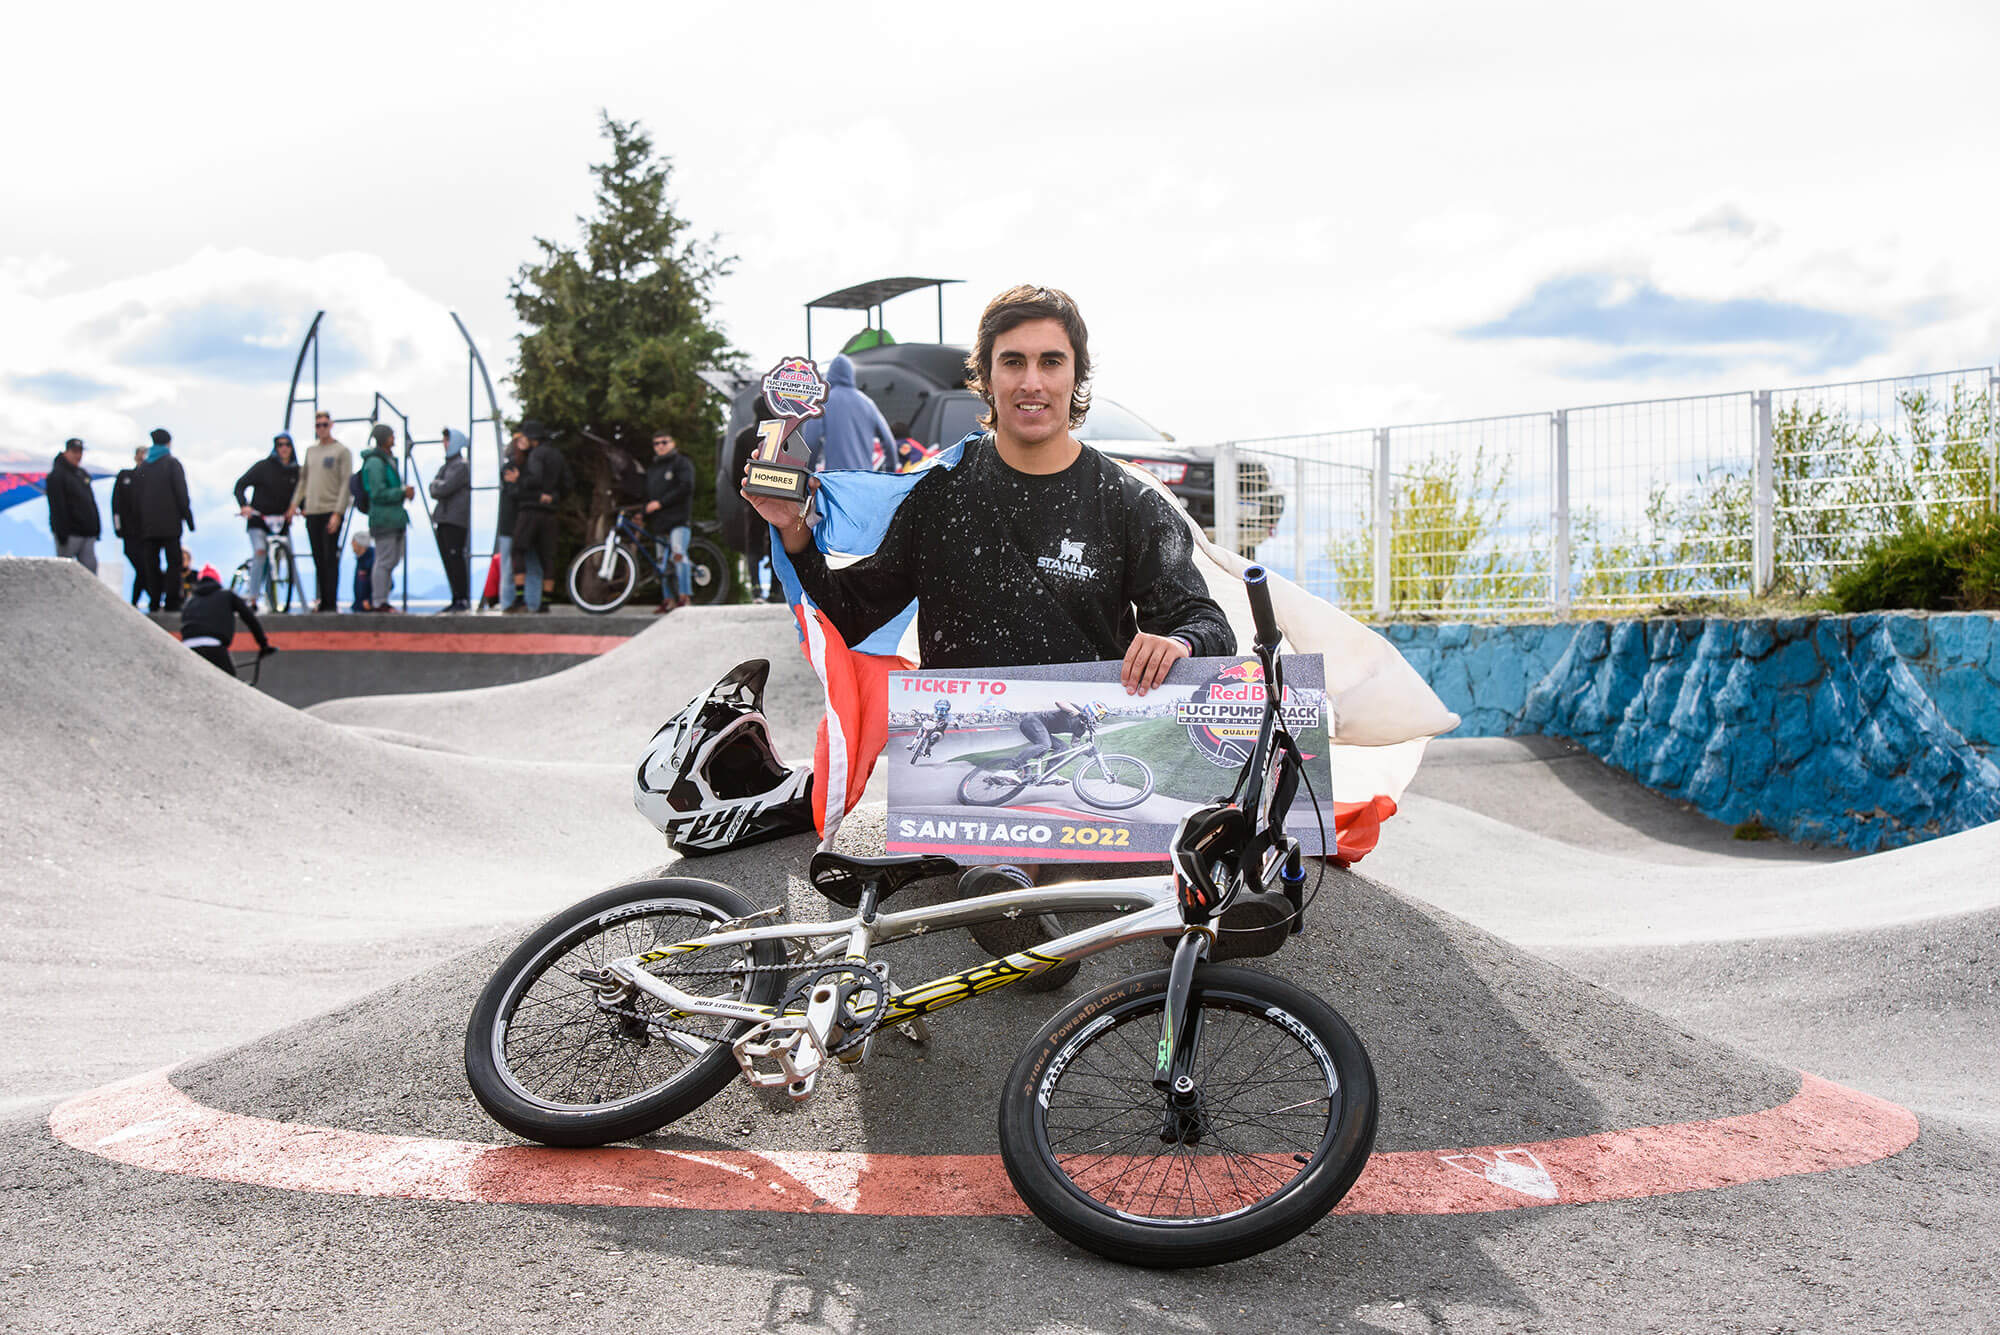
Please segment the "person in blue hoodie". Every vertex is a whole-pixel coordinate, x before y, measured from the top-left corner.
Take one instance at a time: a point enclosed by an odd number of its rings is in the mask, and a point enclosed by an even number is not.
[[[896,471],[897,438],[874,401],[856,387],[854,363],[846,354],[835,355],[827,371],[828,392],[822,416],[808,420],[798,428],[797,437],[810,451],[813,471],[832,470]]]
[[[458,613],[471,611],[469,569],[467,563],[467,548],[470,522],[471,478],[466,435],[446,426],[442,431],[446,458],[429,485],[429,492],[434,501],[433,522],[440,557],[446,572],[452,597],[445,613]]]

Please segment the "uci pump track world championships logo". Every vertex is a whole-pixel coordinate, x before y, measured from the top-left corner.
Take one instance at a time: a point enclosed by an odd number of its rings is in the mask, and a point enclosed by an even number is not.
[[[802,419],[818,415],[821,404],[827,394],[827,386],[813,361],[797,356],[785,359],[764,376],[762,383],[763,395],[773,411],[784,417]]]
[[[1210,762],[1220,768],[1240,768],[1255,743],[1262,720],[1267,687],[1261,663],[1251,660],[1226,665],[1175,707],[1174,720],[1184,726],[1191,744]],[[1324,715],[1324,691],[1300,691],[1286,686],[1279,713],[1284,727],[1295,736],[1319,725]]]

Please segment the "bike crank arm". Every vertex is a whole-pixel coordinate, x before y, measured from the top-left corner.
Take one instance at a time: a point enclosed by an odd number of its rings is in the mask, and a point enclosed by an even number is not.
[[[1193,972],[1210,948],[1211,932],[1207,929],[1191,929],[1179,941],[1170,967],[1153,1083],[1156,1089],[1175,1098],[1191,1098],[1194,1089],[1191,1068],[1197,1042],[1200,1012],[1196,1011],[1192,1020],[1189,1016]]]

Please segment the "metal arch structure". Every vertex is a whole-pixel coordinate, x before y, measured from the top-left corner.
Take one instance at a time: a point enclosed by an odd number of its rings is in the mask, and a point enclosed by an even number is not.
[[[472,469],[472,492],[497,493],[507,451],[506,426],[485,360],[462,318],[453,310],[449,314],[467,352],[466,424],[467,462]],[[340,416],[328,411],[335,425],[365,424],[370,431],[387,415],[401,422],[403,477],[416,488],[427,519],[430,514],[430,497],[423,483],[417,452],[420,447],[442,446],[443,438],[416,440],[409,429],[409,416],[380,390],[375,390],[367,415]],[[300,345],[289,384],[283,429],[290,434],[293,414],[298,405],[310,404],[315,418],[321,409],[320,384],[320,333],[326,312],[317,310]],[[482,423],[490,428],[495,450],[492,480],[482,482],[472,447]],[[476,573],[486,562],[473,558],[490,558],[493,548],[482,551],[468,547],[468,559]],[[353,516],[351,509],[339,539],[344,552]],[[409,580],[402,580],[402,605],[407,609]],[[300,393],[310,364],[309,393]],[[486,414],[479,415],[478,407],[483,390]]]

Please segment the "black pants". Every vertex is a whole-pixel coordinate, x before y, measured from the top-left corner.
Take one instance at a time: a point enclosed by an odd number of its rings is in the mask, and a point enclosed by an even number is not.
[[[526,555],[531,549],[538,554],[540,568],[545,584],[555,578],[554,560],[558,530],[557,514],[552,510],[522,506],[518,511],[514,534],[513,565],[517,573],[526,570]]]
[[[322,612],[338,612],[341,557],[338,524],[333,532],[326,531],[330,514],[306,514],[304,518],[316,575],[317,609]]]
[[[150,610],[179,611],[184,600],[182,549],[178,535],[172,538],[145,538],[141,564],[146,578]]]
[[[144,565],[146,553],[143,539],[123,540],[124,554],[132,569],[133,575],[129,602],[136,607],[149,590]]]
[[[435,526],[437,544],[450,587],[452,602],[459,605],[470,605],[470,581],[467,559],[468,530],[466,526],[442,523]]]
[[[197,646],[192,652],[223,670],[233,678],[238,676],[228,647],[219,645]]]

